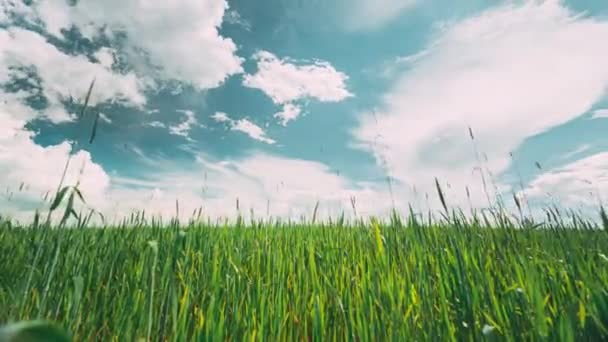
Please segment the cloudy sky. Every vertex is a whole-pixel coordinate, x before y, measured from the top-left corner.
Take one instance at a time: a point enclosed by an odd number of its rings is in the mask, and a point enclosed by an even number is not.
[[[443,185],[449,206],[485,208],[501,193],[509,205],[514,192],[533,207],[555,202],[573,209],[595,207],[608,187],[608,3],[604,0],[455,1],[433,0],[162,0],[48,1],[0,0],[0,203],[3,213],[22,219],[44,205],[45,193],[55,191],[70,154],[66,184],[79,183],[88,205],[109,215],[124,215],[137,208],[169,216],[175,213],[175,200],[179,199],[181,215],[188,216],[199,206],[209,216],[235,216],[237,197],[242,212],[287,217],[310,216],[318,200],[320,216],[353,213],[353,203],[359,215],[385,214],[393,205],[404,210],[409,203],[421,211],[438,208],[434,177]],[[95,80],[87,111],[81,119],[79,113],[91,81]],[[95,141],[88,143],[95,116],[99,117]]]

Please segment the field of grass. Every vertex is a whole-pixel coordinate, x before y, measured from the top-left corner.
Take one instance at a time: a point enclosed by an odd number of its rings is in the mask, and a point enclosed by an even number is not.
[[[608,340],[608,234],[605,230],[579,229],[572,227],[519,228],[509,227],[489,228],[477,221],[453,220],[449,223],[422,224],[410,219],[403,224],[395,218],[390,223],[362,222],[349,224],[331,223],[304,224],[264,223],[226,226],[197,223],[183,226],[136,223],[102,229],[82,228],[15,227],[5,222],[0,229],[0,325],[11,322],[41,319],[53,321],[73,335],[75,341],[135,341],[139,339],[178,341],[207,340],[289,340],[393,340],[397,341],[490,340]]]

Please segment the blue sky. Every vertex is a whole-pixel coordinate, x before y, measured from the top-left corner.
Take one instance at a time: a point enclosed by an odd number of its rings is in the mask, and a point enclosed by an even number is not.
[[[67,184],[79,183],[89,206],[110,215],[122,216],[137,208],[168,216],[174,214],[176,198],[185,217],[201,206],[209,216],[234,216],[238,197],[241,210],[284,217],[309,216],[318,200],[321,216],[352,213],[351,199],[360,215],[385,215],[392,205],[405,209],[411,202],[418,210],[438,209],[434,181],[436,176],[444,186],[450,206],[483,208],[500,192],[509,203],[513,192],[536,207],[555,201],[568,208],[594,208],[608,186],[608,97],[608,3],[600,0],[493,1],[385,0],[266,0],[94,1],[40,1],[0,0],[0,168],[3,211],[23,219],[42,206],[44,193],[55,189],[70,154]],[[76,115],[92,79],[96,79],[88,114],[80,120]],[[90,146],[87,141],[95,113],[101,113],[95,142]]]

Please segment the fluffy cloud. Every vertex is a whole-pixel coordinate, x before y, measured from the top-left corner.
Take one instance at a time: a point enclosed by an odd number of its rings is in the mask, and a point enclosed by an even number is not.
[[[554,199],[561,205],[567,208],[575,208],[581,206],[586,209],[597,210],[600,200],[606,200],[600,197],[608,192],[608,153],[599,153],[564,166],[547,172],[540,175],[533,180],[524,191],[524,194],[533,200],[539,203],[547,203]]]
[[[234,123],[231,129],[236,131],[240,131],[246,134],[252,138],[259,141],[269,144],[274,144],[276,141],[267,137],[265,132],[258,126],[252,122],[247,119],[240,119]]]
[[[358,141],[357,146],[372,152],[380,163],[387,163],[392,176],[401,183],[417,185],[423,191],[432,193],[434,188],[433,176],[451,184],[448,197],[452,204],[467,207],[465,185],[470,187],[474,205],[482,206],[485,201],[477,166],[490,171],[485,175],[489,192],[493,193],[494,183],[499,190],[508,190],[496,177],[510,165],[508,154],[527,138],[585,113],[603,96],[608,85],[608,46],[602,43],[608,35],[608,22],[577,15],[566,8],[558,1],[530,2],[518,6],[512,5],[498,7],[471,18],[447,27],[429,47],[395,83],[377,112],[363,116],[359,125],[353,132]],[[475,152],[475,146],[487,153],[488,160]],[[468,130],[469,125],[474,129],[475,141],[471,141]]]
[[[253,139],[259,141],[269,144],[275,144],[276,141],[267,137],[263,129],[254,123],[245,118],[237,120],[231,119],[226,113],[218,112],[211,117],[217,122],[223,122],[229,125],[231,130],[243,132]]]
[[[157,70],[159,78],[179,80],[189,83],[201,89],[213,88],[221,84],[228,76],[241,72],[242,59],[235,55],[237,48],[232,40],[219,35],[218,29],[221,25],[228,3],[224,0],[182,0],[169,2],[163,1],[113,0],[109,1],[80,1],[74,6],[68,5],[67,1],[35,1],[31,8],[29,17],[41,22],[48,31],[57,36],[61,36],[61,31],[74,25],[87,37],[91,38],[101,34],[112,36],[118,33],[126,34],[127,42],[133,56],[143,49],[145,57],[137,60],[138,64],[149,61],[154,68],[145,71]]]
[[[6,192],[0,198],[0,207],[2,207],[2,215],[9,215],[22,220],[31,221],[34,210],[45,207],[45,196],[49,200],[56,190],[67,162],[69,161],[65,177],[64,185],[74,185],[80,180],[80,188],[87,197],[91,204],[102,204],[110,184],[110,178],[100,165],[95,163],[88,152],[80,151],[71,155],[72,147],[68,142],[46,147],[39,146],[33,140],[36,134],[24,128],[28,121],[40,116],[40,113],[25,104],[26,98],[32,94],[25,91],[10,93],[0,90],[0,148],[0,187]]]
[[[0,85],[5,85],[9,82],[28,76],[22,73],[23,69],[33,68],[40,81],[38,86],[42,89],[42,93],[49,103],[49,108],[45,111],[45,115],[54,122],[69,120],[69,116],[65,113],[62,102],[73,96],[77,98],[84,96],[92,80],[96,80],[96,86],[89,103],[93,105],[111,100],[137,106],[141,106],[147,101],[142,92],[143,84],[133,73],[121,74],[113,72],[101,64],[91,62],[84,56],[76,56],[63,53],[38,33],[20,28],[11,28],[4,30],[0,30]],[[100,49],[100,56],[105,54],[104,60],[107,64],[112,57]]]
[[[33,211],[43,205],[43,198],[47,192],[52,195],[56,189],[60,180],[71,150],[70,144],[66,142],[55,146],[41,147],[32,141],[34,134],[24,129],[25,121],[39,115],[28,107],[20,103],[19,99],[12,94],[1,94],[4,101],[0,101],[0,173],[2,177],[0,181],[0,187],[7,190],[14,195],[9,198],[3,196],[0,200],[3,210],[2,214],[8,214],[18,218],[31,220]],[[80,187],[89,199],[94,203],[100,203],[110,183],[110,179],[100,166],[93,162],[89,153],[85,151],[81,151],[71,156],[66,175],[64,185],[74,185],[80,179]],[[17,190],[22,182],[27,190]],[[40,171],[43,164],[44,172]]]
[[[2,85],[0,111],[0,169],[3,175],[0,184],[11,189],[24,182],[29,192],[21,192],[9,202],[2,198],[3,207],[21,211],[25,202],[29,213],[42,205],[42,195],[48,191],[54,192],[71,150],[70,144],[66,142],[55,146],[41,147],[33,142],[33,134],[24,128],[27,121],[44,116],[56,123],[72,119],[63,106],[64,101],[83,96],[92,80],[97,80],[90,101],[91,105],[114,102],[141,107],[147,102],[143,91],[152,85],[148,77],[182,81],[203,89],[214,87],[222,83],[228,76],[242,71],[240,58],[235,55],[236,47],[233,42],[220,36],[218,30],[227,6],[225,0],[179,1],[169,5],[161,1],[110,1],[100,2],[80,1],[73,7],[66,1],[34,1],[29,5],[19,0],[0,0],[0,87]],[[122,188],[84,150],[72,156],[65,184],[74,184],[77,178],[81,179],[81,188],[91,206],[104,211],[112,211],[110,198],[123,198],[120,194],[128,194],[124,201],[132,202],[143,196],[141,191]],[[121,53],[126,53],[136,72],[122,73],[113,70],[118,51],[105,47],[88,56],[64,53],[44,37],[49,34],[63,40],[63,30],[74,26],[88,39],[102,34],[111,38],[118,33],[127,37]],[[192,112],[186,112],[186,121],[169,129],[171,134],[186,135],[197,122]],[[37,90],[47,101],[48,107],[39,112],[26,105]],[[23,20],[45,32],[41,34],[18,26]],[[25,82],[35,90],[23,89],[12,92],[14,82]],[[44,174],[40,173],[39,165],[46,165]],[[153,67],[142,70],[143,63]],[[101,119],[110,122],[106,116]],[[140,203],[145,208],[145,200]]]
[[[245,86],[262,90],[266,94],[277,104],[282,104],[306,98],[315,99],[324,102],[339,102],[353,95],[347,89],[345,84],[348,76],[338,71],[326,61],[318,61],[308,65],[297,65],[292,63],[287,59],[280,59],[268,51],[260,51],[253,56],[257,63],[258,71],[252,75],[245,75],[243,83]]]
[[[102,102],[117,101],[136,106],[144,105],[146,99],[141,90],[141,83],[132,73],[124,74],[115,73],[103,65],[91,62],[86,57],[69,55],[62,52],[37,33],[19,28],[9,28],[0,30],[0,104],[0,172],[3,176],[0,182],[3,188],[9,189],[11,196],[0,199],[5,214],[10,214],[21,217],[42,206],[45,194],[54,192],[62,175],[65,164],[69,157],[70,161],[64,184],[74,185],[80,178],[82,191],[93,201],[100,202],[110,182],[108,176],[99,165],[93,162],[89,153],[85,151],[80,151],[70,157],[71,147],[68,142],[53,146],[43,147],[33,143],[34,133],[26,130],[25,126],[28,121],[43,116],[54,122],[58,122],[72,119],[63,107],[63,102],[72,96],[80,98],[85,94],[91,81],[95,78],[97,86],[90,99],[90,104],[94,105]],[[38,92],[47,100],[47,108],[41,111],[34,110],[25,103]],[[10,7],[12,15],[16,9],[26,14],[27,8],[22,4],[4,2],[0,4],[4,10]],[[13,92],[7,90],[13,82],[26,82],[30,87]],[[23,183],[28,191],[19,191],[16,187]],[[39,168],[44,164],[44,172]]]
[[[225,113],[221,112],[217,112],[211,117],[217,122],[232,122],[232,121],[229,116]]]
[[[26,5],[24,1],[14,0],[0,0],[0,24],[5,24],[3,25],[9,24],[12,18],[17,15],[20,16],[25,16],[29,14],[30,8]]]
[[[100,49],[94,54],[94,56],[103,67],[109,70],[111,70],[113,65],[115,61],[116,50],[110,48],[104,47]]]
[[[288,103],[283,106],[283,110],[274,114],[273,116],[278,119],[279,119],[282,126],[286,126],[289,122],[295,120],[301,114],[302,110],[300,107],[291,103]]]
[[[301,112],[301,108],[294,102],[305,99],[312,99],[323,102],[340,102],[354,95],[348,91],[346,84],[348,76],[334,68],[330,63],[323,61],[316,61],[311,64],[296,63],[288,59],[280,59],[268,51],[260,51],[253,56],[257,63],[257,73],[245,75],[243,82],[244,86],[261,90],[272,99],[275,104],[284,105],[283,112],[277,113],[283,125],[292,120]]]

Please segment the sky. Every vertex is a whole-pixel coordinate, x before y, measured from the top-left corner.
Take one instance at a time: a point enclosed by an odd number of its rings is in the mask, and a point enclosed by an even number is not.
[[[310,217],[318,202],[318,217],[386,215],[393,208],[406,213],[409,204],[419,211],[440,210],[435,180],[442,186],[449,207],[484,209],[495,204],[498,196],[512,209],[514,195],[532,211],[552,204],[593,214],[608,189],[608,4],[603,0],[452,1],[436,0],[147,0],[68,1],[0,0],[0,204],[3,214],[26,221],[36,209],[48,208],[49,193],[55,192],[69,159],[64,185],[78,185],[87,202],[83,205],[117,218],[142,209],[154,215],[189,217],[198,207],[209,217],[233,217],[238,213],[289,218]],[[80,115],[87,91],[94,80],[86,112]],[[88,142],[96,116],[98,125],[93,143]]]

